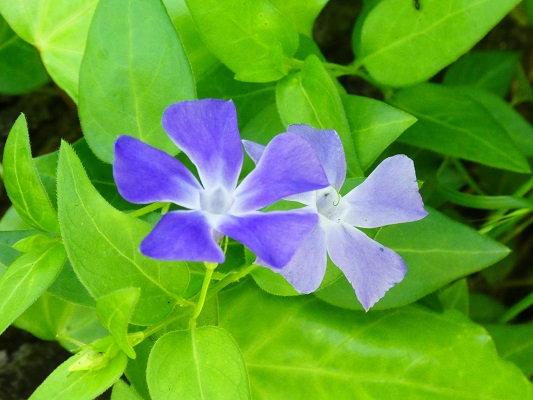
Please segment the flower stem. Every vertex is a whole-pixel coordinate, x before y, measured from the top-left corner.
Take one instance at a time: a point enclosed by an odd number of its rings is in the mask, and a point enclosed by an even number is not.
[[[190,327],[194,327],[197,319],[201,312],[205,303],[207,293],[209,285],[210,284],[214,269],[216,268],[217,264],[209,263],[205,263],[206,268],[206,272],[204,278],[204,279],[197,304],[189,323]]]
[[[165,207],[166,203],[157,202],[152,204],[151,204],[134,211],[128,214],[129,216],[138,217],[145,215],[158,209],[161,208]]]
[[[236,282],[250,273],[254,270],[260,266],[252,265],[244,268],[238,272],[227,276],[216,284],[212,286],[211,290],[209,292],[208,298],[210,298],[217,294],[221,290],[230,284]]]

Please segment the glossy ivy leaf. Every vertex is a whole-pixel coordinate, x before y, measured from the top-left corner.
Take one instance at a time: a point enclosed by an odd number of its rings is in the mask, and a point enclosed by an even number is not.
[[[96,310],[98,316],[103,326],[107,328],[112,335],[118,345],[125,354],[131,358],[136,358],[136,355],[131,344],[128,339],[128,328],[131,317],[134,311],[135,307],[139,300],[141,292],[140,288],[126,287],[110,293],[97,299]]]
[[[118,135],[125,134],[136,137],[169,153],[176,154],[178,150],[164,132],[161,123],[162,113],[167,106],[180,100],[194,99],[196,95],[192,73],[178,35],[173,26],[161,1],[143,0],[100,0],[89,31],[86,50],[80,69],[80,119],[87,142],[98,157],[107,162],[113,161],[113,145]]]
[[[498,23],[521,0],[501,0],[497,2],[486,0],[477,1],[461,0],[420,1],[418,10],[413,1],[395,0],[383,0],[376,3],[363,21],[361,29],[361,37],[352,41],[359,44],[355,49],[358,65],[364,65],[374,79],[383,84],[393,86],[406,86],[418,83],[428,79],[470,49]]]
[[[479,326],[474,324],[458,312],[437,313],[413,306],[384,312],[368,313],[348,311],[332,307],[310,296],[291,298],[272,297],[247,282],[219,295],[221,311],[220,325],[231,333],[241,348],[247,365],[254,399],[333,398],[337,399],[352,398],[396,399],[405,398],[436,399],[476,399],[529,398],[533,395],[532,386],[515,366],[499,358],[489,335]]]
[[[90,182],[73,150],[65,143],[61,146],[58,168],[58,200],[59,218],[64,242],[71,262],[78,277],[94,298],[98,298],[125,287],[141,287],[141,295],[131,321],[133,324],[147,325],[157,322],[166,316],[181,299],[180,295],[185,291],[189,280],[187,264],[183,262],[162,262],[144,257],[138,250],[139,243],[147,235],[151,228],[149,224],[124,214],[113,208],[99,195]]]
[[[501,357],[514,363],[522,370],[525,375],[529,377],[533,374],[533,324],[512,325],[486,324],[484,326],[492,337],[496,345],[498,352]]]
[[[478,271],[500,260],[509,253],[509,249],[496,241],[481,235],[474,230],[447,217],[435,210],[425,207],[430,214],[422,220],[411,223],[392,225],[380,229],[374,237],[375,240],[400,254],[408,266],[408,271],[403,281],[389,290],[386,294],[372,309],[376,310],[398,307],[413,302],[453,281]],[[354,309],[363,309],[355,297],[353,289],[346,279],[343,277],[335,283],[316,293],[318,297],[336,306]]]
[[[83,357],[83,351],[71,357],[54,370],[32,395],[28,400],[62,400],[66,399],[73,400],[91,400],[97,397],[114,384],[121,376],[127,364],[127,358],[125,354],[120,352],[114,358],[110,359],[105,367],[97,370],[81,371],[70,372],[69,368],[76,363]]]
[[[354,176],[363,176],[361,166],[356,154],[354,141],[351,134],[348,122],[339,93],[332,79],[317,56],[311,55],[306,60],[300,72],[294,73],[279,81],[276,90],[276,102],[281,119],[284,125],[300,123],[305,123],[320,129],[335,129],[342,140],[347,161],[348,174]]]
[[[50,341],[57,340],[62,346],[71,351],[79,347],[68,339],[71,339],[83,343],[91,343],[108,335],[108,331],[102,326],[98,320],[95,309],[75,304],[61,299],[48,293],[44,293],[14,322],[14,326],[27,331],[40,339]]]
[[[131,387],[122,380],[118,380],[113,386],[111,396],[111,400],[143,400],[132,387]]]
[[[313,34],[313,28],[315,20],[328,1],[329,0],[294,0],[290,1],[282,0],[269,0],[288,21],[302,34],[312,38]]]
[[[162,0],[165,6],[173,24],[179,35],[188,59],[196,81],[200,80],[210,69],[216,67],[220,62],[210,51],[201,39],[185,1],[186,0]]]
[[[69,260],[67,259],[66,263],[52,285],[48,288],[47,292],[63,300],[80,305],[94,308],[96,305],[96,301],[89,293],[80,281],[76,275]]]
[[[31,45],[19,38],[0,14],[0,72],[0,93],[13,95],[26,93],[46,83],[49,79],[43,66],[38,53]]]
[[[393,105],[413,115],[418,118],[418,122],[406,131],[399,139],[402,142],[448,155],[466,159],[497,168],[524,173],[531,172],[526,158],[520,152],[508,133],[507,118],[497,119],[494,111],[488,108],[476,97],[471,96],[458,89],[433,84],[425,83],[398,91],[390,100]]]
[[[401,135],[404,131],[415,123],[417,119],[411,115],[379,101],[366,97],[350,95],[341,95],[342,101],[350,127],[351,132],[355,146],[355,150],[362,167],[363,171],[367,170],[383,151]]]
[[[22,255],[10,265],[0,279],[0,334],[36,300],[51,284],[59,273],[65,262],[66,258],[65,250],[62,244],[55,244],[42,253],[30,253]]]
[[[76,102],[78,97],[78,82],[80,65],[86,41],[88,29],[98,0],[77,0],[61,1],[39,0],[20,0],[14,1],[0,2],[0,13],[7,21],[13,30],[23,39],[36,47],[48,72],[56,84],[61,88]]]
[[[246,368],[242,354],[236,342],[224,329],[212,325],[185,331],[177,331],[171,332],[158,339],[153,348],[148,361],[147,378],[148,385],[152,398],[163,400],[180,398],[187,399],[250,399],[251,395]]]
[[[24,115],[20,115],[17,119],[11,130],[5,145],[3,161],[3,178],[7,194],[20,217],[32,227],[44,231],[59,234],[59,226],[56,212],[44,188],[32,158],[27,125]]]
[[[214,55],[236,74],[235,79],[252,82],[265,82],[279,80],[288,73],[291,67],[291,58],[298,48],[298,34],[292,24],[267,0],[229,0],[222,2],[215,0],[186,0],[188,6],[202,40]]]
[[[517,72],[517,67],[520,57],[519,53],[507,51],[481,51],[468,54],[462,57],[447,70],[443,80],[443,84],[451,86],[471,86],[489,91],[503,98],[508,92],[511,84]]]

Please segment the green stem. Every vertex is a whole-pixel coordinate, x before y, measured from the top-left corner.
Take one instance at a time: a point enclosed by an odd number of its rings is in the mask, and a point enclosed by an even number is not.
[[[217,265],[214,265],[210,263],[205,263],[206,267],[206,272],[204,278],[197,305],[190,319],[190,326],[192,327],[196,325],[196,321],[202,310],[205,303],[207,293],[213,272]]]
[[[513,319],[518,315],[533,305],[533,293],[531,293],[506,311],[504,315],[500,318],[499,323],[506,323]]]
[[[486,194],[483,190],[472,177],[465,167],[464,166],[459,160],[455,158],[451,158],[452,163],[470,187],[478,194],[484,195]]]
[[[211,290],[209,291],[208,298],[210,298],[217,294],[221,290],[227,286],[239,280],[254,270],[260,266],[253,265],[253,264],[233,274],[227,276],[216,284],[212,286]]]
[[[137,210],[133,211],[127,215],[129,215],[135,217],[139,217],[147,214],[161,208],[165,207],[168,203],[165,203],[157,202],[152,204],[151,204]]]

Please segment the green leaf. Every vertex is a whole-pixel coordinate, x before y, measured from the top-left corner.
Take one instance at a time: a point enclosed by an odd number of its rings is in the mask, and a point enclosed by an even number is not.
[[[526,159],[517,148],[508,133],[508,129],[501,118],[492,110],[483,105],[483,101],[478,96],[474,97],[467,92],[452,88],[426,83],[398,91],[390,100],[393,105],[413,115],[418,118],[418,122],[406,131],[399,139],[402,142],[448,155],[478,162],[482,164],[502,169],[525,173],[531,172]]]
[[[118,380],[113,386],[113,389],[111,395],[111,400],[142,400],[142,397],[139,396],[136,391],[122,380]]]
[[[291,59],[298,47],[298,33],[286,18],[267,0],[227,0],[223,2],[215,0],[185,0],[188,6],[202,40],[216,57],[236,74],[235,79],[252,82],[265,82],[278,80],[287,74],[291,67]]]
[[[361,166],[357,158],[354,141],[351,134],[348,122],[339,93],[332,79],[324,68],[318,57],[311,55],[306,60],[300,72],[291,74],[279,82],[276,88],[276,102],[281,119],[284,125],[305,123],[320,129],[335,129],[343,141],[349,175],[362,176]]]
[[[381,312],[366,313],[343,310],[329,306],[310,296],[287,298],[273,297],[254,287],[249,281],[219,295],[221,310],[221,326],[229,331],[240,345],[247,365],[254,399],[443,399],[531,399],[533,387],[515,366],[500,359],[488,334],[478,325],[474,324],[458,312],[435,313],[416,306]]]
[[[169,105],[180,100],[188,100],[196,98],[193,76],[186,56],[178,36],[161,1],[145,0],[100,0],[89,31],[86,50],[80,69],[80,119],[86,139],[97,156],[108,163],[113,161],[113,145],[118,135],[125,134],[135,137],[174,155],[179,151],[163,130],[161,120],[164,109]]]
[[[131,344],[128,339],[128,326],[137,303],[138,303],[141,292],[140,288],[128,287],[110,293],[97,299],[96,310],[98,316],[104,327],[106,327],[112,335],[116,342],[124,353],[129,357],[135,359],[136,355]]]
[[[89,293],[80,281],[76,275],[69,260],[68,259],[63,268],[52,285],[48,288],[47,292],[63,300],[80,305],[94,308],[96,305],[96,301]]]
[[[366,97],[350,95],[341,95],[342,102],[347,116],[357,155],[363,170],[367,170],[382,152],[393,142],[408,128],[415,123],[417,119],[411,115],[379,101]]]
[[[53,245],[60,242],[61,238],[57,236],[51,236],[47,234],[41,233],[37,233],[33,235],[26,237],[20,240],[13,244],[13,248],[20,252],[25,253],[42,253],[49,249]]]
[[[0,334],[36,300],[51,284],[59,273],[65,262],[66,258],[65,250],[62,244],[55,244],[41,254],[33,253],[24,254],[12,263],[0,279]]]
[[[26,93],[46,83],[49,79],[44,69],[38,53],[33,47],[19,38],[0,14],[0,72],[0,93],[13,95]]]
[[[52,341],[57,340],[62,346],[71,351],[76,350],[79,346],[73,343],[72,340],[83,343],[91,343],[108,335],[108,331],[102,326],[98,320],[95,309],[65,301],[47,293],[45,293],[35,302],[13,323],[15,327],[28,331],[33,335],[43,340]]]
[[[313,27],[316,19],[320,12],[328,2],[328,0],[293,0],[289,1],[283,0],[269,0],[278,10],[298,31],[298,32],[311,38],[313,37]]]
[[[113,385],[121,376],[127,364],[127,358],[124,353],[120,353],[115,357],[111,359],[105,367],[97,370],[87,371],[78,371],[70,372],[69,368],[76,363],[85,354],[81,352],[71,357],[52,372],[48,377],[37,389],[32,395],[29,400],[62,400],[66,399],[73,400],[91,400],[102,394],[105,390]]]
[[[76,0],[62,1],[36,0],[22,0],[11,2],[0,2],[0,13],[7,21],[13,30],[23,39],[36,47],[48,72],[56,84],[61,88],[76,102],[78,97],[78,84],[80,64],[85,46],[89,25],[98,0]]]
[[[44,188],[32,158],[27,125],[24,115],[20,115],[17,119],[11,130],[5,145],[3,161],[4,173],[4,184],[8,195],[14,207],[21,218],[32,227],[44,231],[56,233],[60,232],[56,212]]]
[[[490,91],[502,98],[508,93],[511,84],[517,72],[517,67],[520,56],[517,52],[501,51],[481,51],[464,55],[448,69],[444,77],[443,83],[450,86],[469,86]]]
[[[165,317],[181,299],[180,295],[185,291],[189,280],[187,263],[181,262],[162,262],[144,257],[138,250],[139,243],[147,235],[151,228],[149,224],[124,214],[113,208],[99,195],[90,182],[73,150],[64,143],[60,150],[58,169],[58,201],[59,217],[62,234],[69,258],[78,277],[93,297],[97,298],[125,287],[141,287],[141,296],[132,318],[132,323],[140,325],[149,325],[158,321]]]
[[[420,1],[420,10],[416,9],[413,1],[395,0],[383,0],[376,3],[375,7],[368,13],[362,25],[360,38],[354,38],[354,43],[360,43],[354,50],[358,57],[357,65],[364,65],[373,77],[382,84],[393,86],[407,86],[427,80],[470,49],[504,17],[521,0],[501,0],[496,3],[490,0],[479,0],[474,2],[469,0]]]
[[[159,400],[180,398],[181,399],[250,399],[251,395],[246,368],[240,349],[234,339],[222,328],[211,326],[207,326],[186,331],[175,331],[162,336],[155,344],[149,358],[147,373],[147,381],[151,396]]]
[[[209,50],[200,37],[199,33],[195,26],[194,22],[186,4],[185,0],[162,0],[165,6],[173,24],[179,35],[196,81],[198,82],[209,70],[217,66],[220,62]]]
[[[448,200],[459,205],[472,208],[490,210],[506,209],[521,208],[528,208],[533,209],[533,199],[511,196],[494,196],[474,195],[457,191],[444,184],[440,183],[438,186],[438,193]]]
[[[410,223],[391,225],[380,229],[373,239],[400,254],[408,266],[408,271],[403,281],[392,288],[385,295],[372,309],[376,310],[402,306],[413,302],[455,280],[471,274],[497,262],[509,253],[509,249],[496,241],[481,235],[472,229],[455,221],[432,209],[426,207],[430,214],[422,220]],[[334,305],[354,309],[363,309],[356,298],[352,287],[344,277],[335,283],[316,293],[318,297]]]
[[[148,340],[144,340],[135,347],[137,358],[129,360],[125,374],[129,382],[136,391],[145,399],[151,399],[147,384],[146,378],[147,374],[146,373],[149,356],[154,345],[154,339],[150,336]]]
[[[438,297],[440,302],[442,306],[445,310],[451,310],[453,309],[458,310],[467,315],[469,314],[469,295],[467,279],[463,278],[443,289],[438,293]]]
[[[514,363],[522,370],[525,375],[529,377],[533,374],[533,325],[529,324],[515,325],[504,325],[488,324],[484,326],[492,337],[496,345],[498,352],[501,357]]]

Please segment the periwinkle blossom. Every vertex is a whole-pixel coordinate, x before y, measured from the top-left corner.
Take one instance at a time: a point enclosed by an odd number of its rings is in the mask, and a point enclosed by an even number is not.
[[[419,220],[427,215],[418,189],[413,162],[406,155],[397,155],[383,160],[366,179],[343,197],[339,193],[346,177],[346,162],[342,143],[337,133],[331,130],[318,130],[306,125],[290,125],[287,130],[291,134],[296,134],[305,139],[316,151],[330,183],[329,187],[287,198],[307,205],[306,209],[313,210],[319,217],[319,223],[303,241],[301,246],[287,265],[280,269],[258,256],[256,263],[269,268],[285,277],[299,293],[311,293],[318,288],[325,274],[328,254],[332,261],[344,274],[352,286],[359,301],[367,312],[392,287],[403,280],[407,270],[406,264],[398,254],[370,238],[357,228],[375,228],[387,225]],[[245,149],[255,162],[262,162],[264,146],[245,140]]]
[[[145,255],[160,260],[184,260],[220,263],[226,258],[218,242],[226,235],[246,245],[259,257],[275,267],[281,267],[289,261],[300,244],[317,223],[317,215],[304,210],[267,212],[257,211],[284,197],[326,187],[329,183],[313,147],[298,134],[288,133],[271,141],[256,168],[237,185],[243,162],[243,151],[237,124],[235,107],[231,101],[206,99],[178,102],[165,109],[162,122],[163,127],[171,139],[189,158],[196,167],[200,181],[176,158],[133,137],[120,136],[115,143],[113,174],[120,194],[128,201],[139,204],[158,202],[170,202],[185,208],[167,212],[141,243],[140,250]]]

